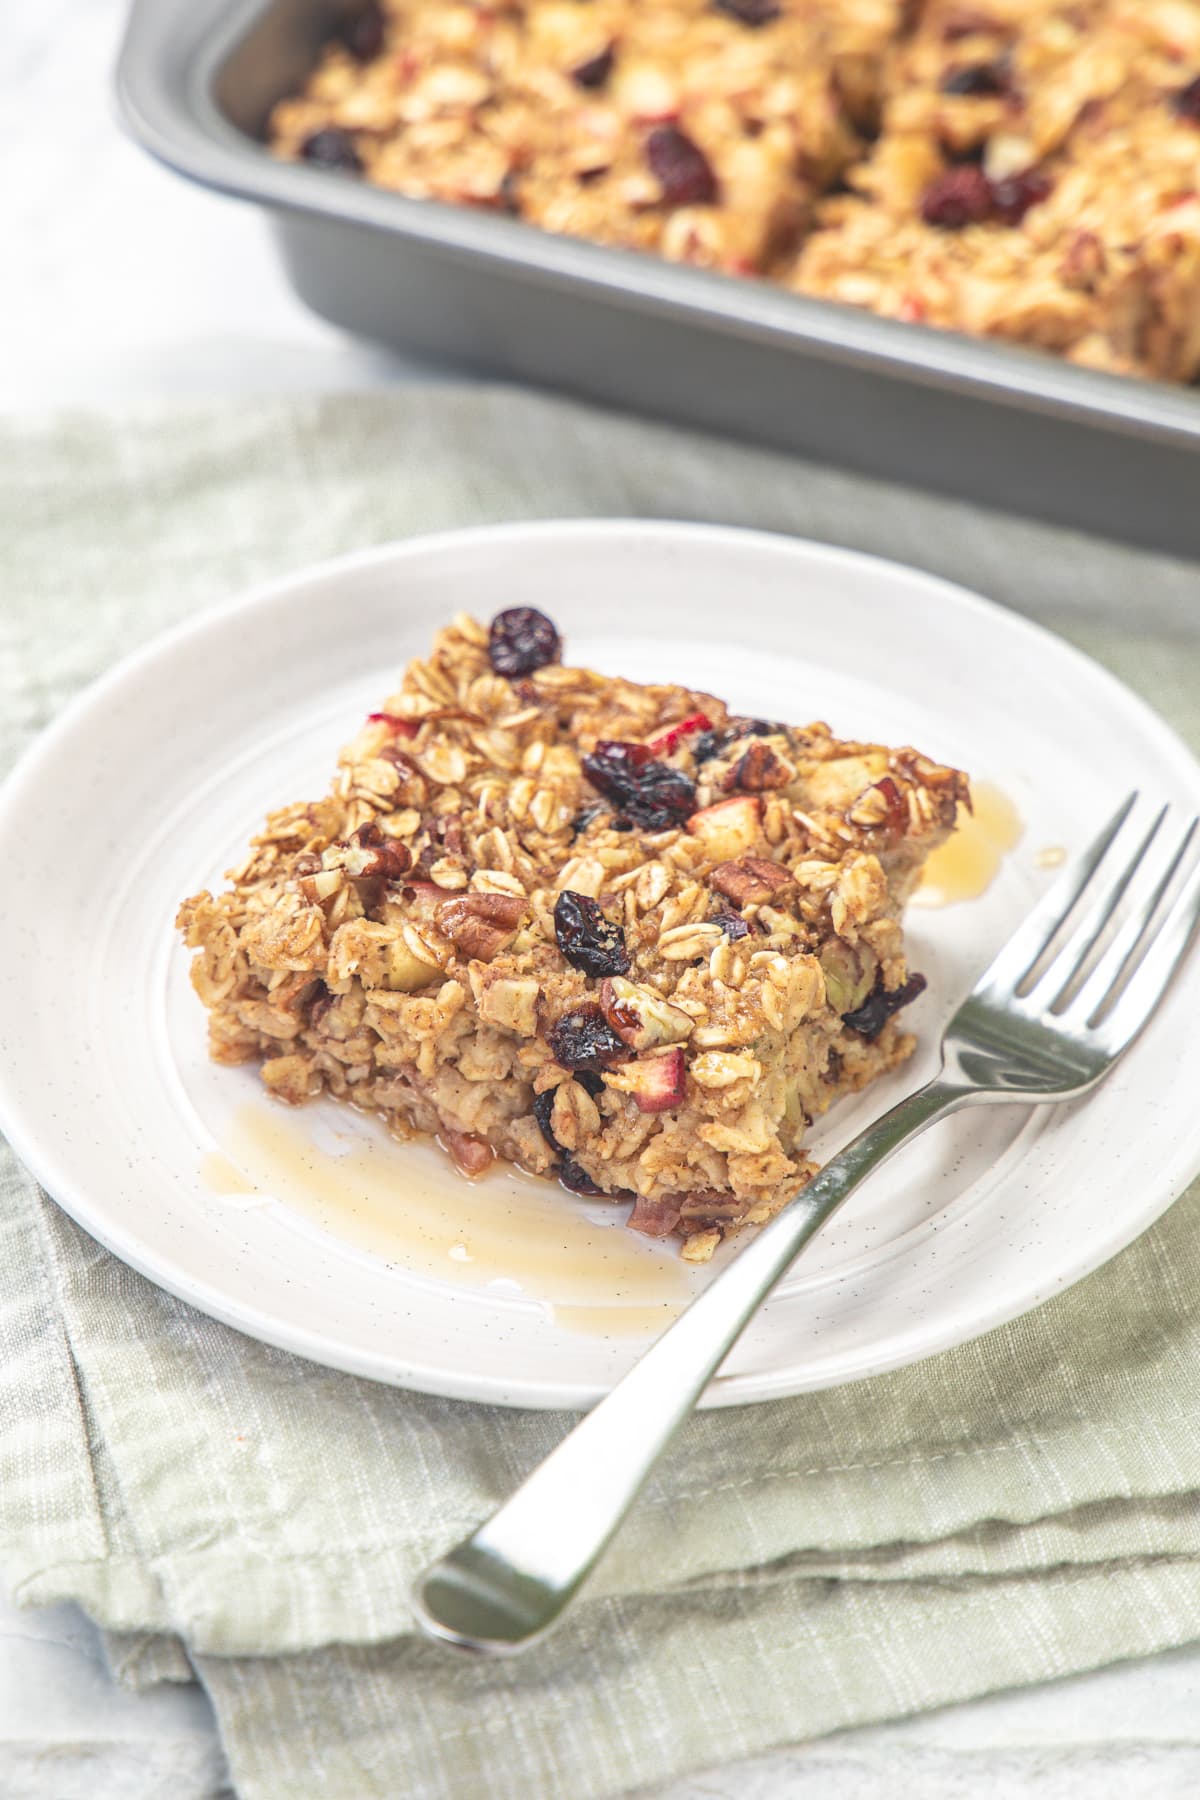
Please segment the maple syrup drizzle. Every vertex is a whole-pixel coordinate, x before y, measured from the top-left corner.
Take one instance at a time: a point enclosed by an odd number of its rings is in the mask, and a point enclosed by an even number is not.
[[[960,805],[954,834],[929,856],[911,904],[928,908],[945,906],[978,898],[987,891],[996,876],[1006,853],[1014,847],[1023,834],[1023,823],[1012,801],[998,787],[986,782],[972,782],[973,813]]]
[[[230,1197],[254,1194],[275,1201],[335,1238],[407,1271],[461,1289],[483,1290],[540,1306],[566,1328],[600,1336],[640,1334],[665,1327],[698,1288],[696,1273],[680,1260],[676,1239],[661,1245],[624,1228],[625,1206],[572,1196],[554,1184],[497,1162],[480,1181],[467,1181],[427,1138],[398,1145],[377,1125],[378,1136],[364,1136],[357,1120],[346,1130],[308,1108],[293,1115],[267,1100],[242,1104],[224,1135],[222,1148],[203,1158],[200,1176],[211,1191]]]

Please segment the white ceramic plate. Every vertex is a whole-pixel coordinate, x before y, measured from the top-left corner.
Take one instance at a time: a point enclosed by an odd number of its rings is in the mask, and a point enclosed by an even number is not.
[[[0,867],[7,871],[0,967],[0,1124],[53,1196],[97,1239],[164,1287],[248,1333],[334,1367],[447,1395],[534,1406],[583,1406],[605,1391],[705,1275],[613,1222],[622,1212],[504,1171],[469,1190],[427,1146],[394,1147],[371,1122],[327,1102],[293,1114],[267,1103],[253,1069],[216,1069],[203,1054],[203,1020],[171,922],[180,897],[217,882],[270,806],[324,792],[337,748],[453,612],[533,603],[557,619],[572,659],[634,677],[678,680],[717,692],[745,713],[829,721],[841,734],[916,745],[1000,786],[1020,810],[1025,834],[982,899],[909,917],[910,960],[931,982],[909,1016],[922,1041],[912,1064],[823,1120],[814,1145],[827,1152],[930,1070],[941,1023],[1047,882],[1038,851],[1080,848],[1131,785],[1195,806],[1200,768],[1164,725],[1107,674],[1044,632],[943,582],[857,555],[763,535],[665,524],[575,522],[476,530],[370,551],[280,581],[157,641],[81,697],[40,741],[0,795]],[[1035,1306],[1102,1263],[1153,1222],[1200,1168],[1200,1113],[1179,1047],[1200,1009],[1200,957],[1194,957],[1175,993],[1113,1078],[1083,1105],[1057,1109],[983,1108],[936,1127],[877,1176],[819,1238],[737,1348],[706,1398],[711,1405],[763,1400],[871,1375],[962,1342]]]

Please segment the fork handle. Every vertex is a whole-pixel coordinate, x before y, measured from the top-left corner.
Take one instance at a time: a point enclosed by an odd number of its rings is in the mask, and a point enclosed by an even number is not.
[[[690,1414],[697,1400],[754,1313],[800,1251],[855,1188],[903,1143],[962,1104],[968,1092],[939,1078],[897,1104],[836,1155],[771,1223],[759,1231],[619,1382],[526,1479],[488,1521],[422,1574],[412,1596],[417,1622],[432,1637],[460,1648],[493,1654],[519,1651],[554,1625],[602,1554],[652,1469]]]

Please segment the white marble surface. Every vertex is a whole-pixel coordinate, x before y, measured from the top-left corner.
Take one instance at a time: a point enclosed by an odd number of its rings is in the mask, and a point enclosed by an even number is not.
[[[6,8],[0,33],[0,229],[0,408],[19,409],[198,393],[308,390],[404,380],[414,369],[348,342],[306,314],[290,296],[256,214],[194,190],[158,169],[122,140],[112,120],[107,83],[124,11],[120,0],[39,0],[38,6]],[[1200,1793],[1200,1654],[1200,1650],[1172,1654],[835,1738],[678,1782],[655,1800],[893,1800],[899,1794],[936,1800],[1105,1800],[1117,1793],[1171,1800]],[[69,1606],[23,1613],[0,1595],[0,1795],[12,1800],[218,1800],[225,1779],[206,1700],[194,1687],[130,1696],[111,1687],[90,1624]]]

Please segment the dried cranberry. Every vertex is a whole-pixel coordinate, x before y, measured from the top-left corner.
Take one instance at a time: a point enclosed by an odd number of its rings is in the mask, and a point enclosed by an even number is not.
[[[779,17],[781,9],[776,0],[716,0],[717,9],[753,28],[758,28]]]
[[[557,1152],[561,1151],[561,1146],[553,1133],[551,1122],[554,1100],[554,1089],[534,1095],[532,1108],[535,1119],[549,1147]]]
[[[970,164],[947,170],[928,185],[921,198],[921,215],[925,222],[933,226],[953,230],[988,219],[993,211],[992,185],[982,169]]]
[[[626,821],[649,830],[663,830],[682,823],[695,809],[695,785],[686,774],[652,758],[646,745],[601,739],[592,753],[582,759],[583,770],[593,785],[619,808]]]
[[[569,1157],[564,1157],[558,1166],[557,1173],[560,1182],[568,1189],[581,1195],[591,1197],[613,1197],[600,1188],[579,1164]]]
[[[1046,199],[1052,190],[1053,183],[1045,176],[1033,169],[992,182],[993,215],[998,221],[1010,226],[1019,225],[1030,208]]]
[[[360,62],[368,62],[378,56],[383,49],[385,38],[385,23],[382,11],[378,5],[368,4],[344,22],[339,31],[338,36],[350,55]]]
[[[720,925],[728,941],[737,941],[748,935],[750,930],[749,924],[738,911],[727,905],[719,905],[712,914],[713,922]]]
[[[632,823],[649,830],[667,829],[686,820],[696,808],[695,784],[687,775],[658,762],[652,762],[645,767],[636,795],[625,809]]]
[[[1200,125],[1200,75],[1172,95],[1171,101],[1172,109],[1178,117],[1194,125]]]
[[[926,987],[926,977],[916,972],[899,988],[888,992],[879,981],[864,1003],[853,1011],[842,1015],[843,1023],[867,1038],[875,1038],[893,1014],[916,998]]]
[[[564,1068],[596,1073],[618,1061],[626,1060],[630,1053],[607,1020],[596,1002],[585,1002],[561,1015],[546,1033],[546,1041],[555,1060]]]
[[[643,769],[654,760],[647,744],[620,740],[599,740],[593,751],[582,759],[584,769],[595,786],[615,800],[622,798],[627,790],[635,786]]]
[[[558,660],[561,652],[561,639],[551,620],[538,610],[527,607],[515,607],[501,612],[492,620],[489,632],[489,657],[495,673],[509,678],[525,675],[538,668]]]
[[[571,830],[573,835],[577,836],[585,830],[599,816],[608,810],[603,802],[593,802],[584,806],[577,812],[572,821]]]
[[[922,198],[921,213],[927,223],[946,229],[959,229],[968,224],[991,220],[1010,226],[1019,225],[1030,208],[1044,200],[1052,190],[1053,182],[1034,168],[994,181],[989,179],[980,166],[961,165],[947,171],[929,184]]]
[[[363,166],[351,134],[337,126],[328,126],[315,132],[301,143],[300,152],[302,159],[325,169],[351,174],[362,174]]]
[[[621,927],[606,918],[596,899],[565,889],[559,894],[554,913],[556,939],[560,950],[570,965],[595,978],[629,973],[630,964]]]
[[[670,206],[711,204],[717,200],[718,186],[713,169],[701,148],[676,125],[667,123],[654,128],[646,139],[645,154],[650,170],[661,185],[664,202]]]
[[[1012,87],[1011,67],[1003,57],[977,63],[958,65],[947,72],[940,85],[942,94],[971,97],[998,97],[1010,94]]]
[[[571,70],[571,79],[580,87],[587,90],[593,90],[604,86],[608,80],[614,66],[615,54],[613,46],[609,45],[601,52],[580,64]]]

